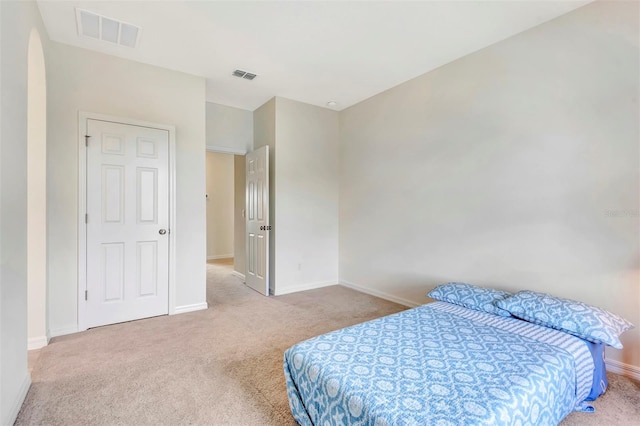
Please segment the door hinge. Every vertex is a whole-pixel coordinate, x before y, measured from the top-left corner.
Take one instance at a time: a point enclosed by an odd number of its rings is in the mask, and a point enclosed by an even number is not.
[[[85,140],[85,146],[88,147],[89,138],[91,137],[90,135],[86,135],[84,136]]]
[[[85,290],[85,301],[89,300],[88,299],[88,290]]]
[[[85,224],[89,223],[88,222],[88,215],[86,212],[85,217]]]

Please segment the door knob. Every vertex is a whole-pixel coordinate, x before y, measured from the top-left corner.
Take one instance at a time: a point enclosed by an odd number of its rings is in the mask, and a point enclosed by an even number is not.
[[[165,230],[167,229],[160,229],[159,232],[160,235],[165,235],[167,231]]]

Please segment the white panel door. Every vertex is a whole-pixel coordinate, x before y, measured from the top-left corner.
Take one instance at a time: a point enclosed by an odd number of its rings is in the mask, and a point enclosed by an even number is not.
[[[87,123],[87,169],[86,280],[86,327],[92,327],[160,315],[168,314],[169,194],[169,136],[167,131],[112,122],[89,119]]]
[[[269,292],[269,232],[271,228],[269,224],[269,154],[268,145],[247,154],[246,159],[246,252],[246,268],[245,281],[248,286],[261,293],[268,296]]]

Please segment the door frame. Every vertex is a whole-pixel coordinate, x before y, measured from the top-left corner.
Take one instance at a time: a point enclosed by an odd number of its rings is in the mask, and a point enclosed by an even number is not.
[[[169,180],[169,231],[168,286],[169,290],[168,299],[168,315],[176,314],[176,266],[175,243],[177,234],[176,217],[176,161],[175,126],[144,121],[135,119],[83,111],[79,111],[78,120],[78,218],[78,264],[77,313],[78,331],[87,330],[86,321],[86,304],[84,300],[84,293],[87,287],[86,279],[87,265],[86,255],[87,251],[86,241],[87,233],[85,219],[87,207],[86,187],[87,171],[87,153],[85,141],[89,119],[143,127],[147,127],[167,131],[169,138],[169,162],[168,166]]]

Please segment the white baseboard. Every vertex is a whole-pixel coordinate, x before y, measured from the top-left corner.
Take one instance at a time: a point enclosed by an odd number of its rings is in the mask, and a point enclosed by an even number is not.
[[[208,305],[207,302],[202,302],[204,303],[199,303],[195,304],[179,306],[175,307],[174,314],[179,314],[208,309]]]
[[[638,381],[640,381],[640,367],[635,366],[623,363],[619,361],[613,360],[605,360],[606,364],[606,369],[608,371],[628,377]]]
[[[49,340],[47,336],[40,336],[38,337],[33,337],[28,339],[28,350],[35,350],[39,349],[48,345]]]
[[[207,260],[213,260],[228,259],[232,259],[234,258],[234,254],[226,254],[224,255],[219,255],[207,256]]]
[[[275,288],[275,295],[278,296],[297,292],[315,289],[339,284],[336,281],[332,280],[330,281],[325,281],[309,283],[295,286],[291,286],[283,288]]]
[[[239,278],[244,282],[245,282],[246,278],[244,274],[241,273],[234,270],[231,274]]]
[[[14,401],[10,406],[9,410],[6,414],[5,418],[1,419],[3,425],[13,425],[17,417],[31,385],[31,379],[29,374],[25,370],[25,376],[21,385],[18,393]]]
[[[66,335],[76,333],[80,331],[77,325],[73,326],[63,327],[60,328],[54,329],[49,330],[49,339],[54,337]]]
[[[392,295],[388,293],[368,288],[345,280],[341,280],[339,284],[357,291],[381,298],[389,301],[413,308],[421,305],[421,304],[399,297]]]

